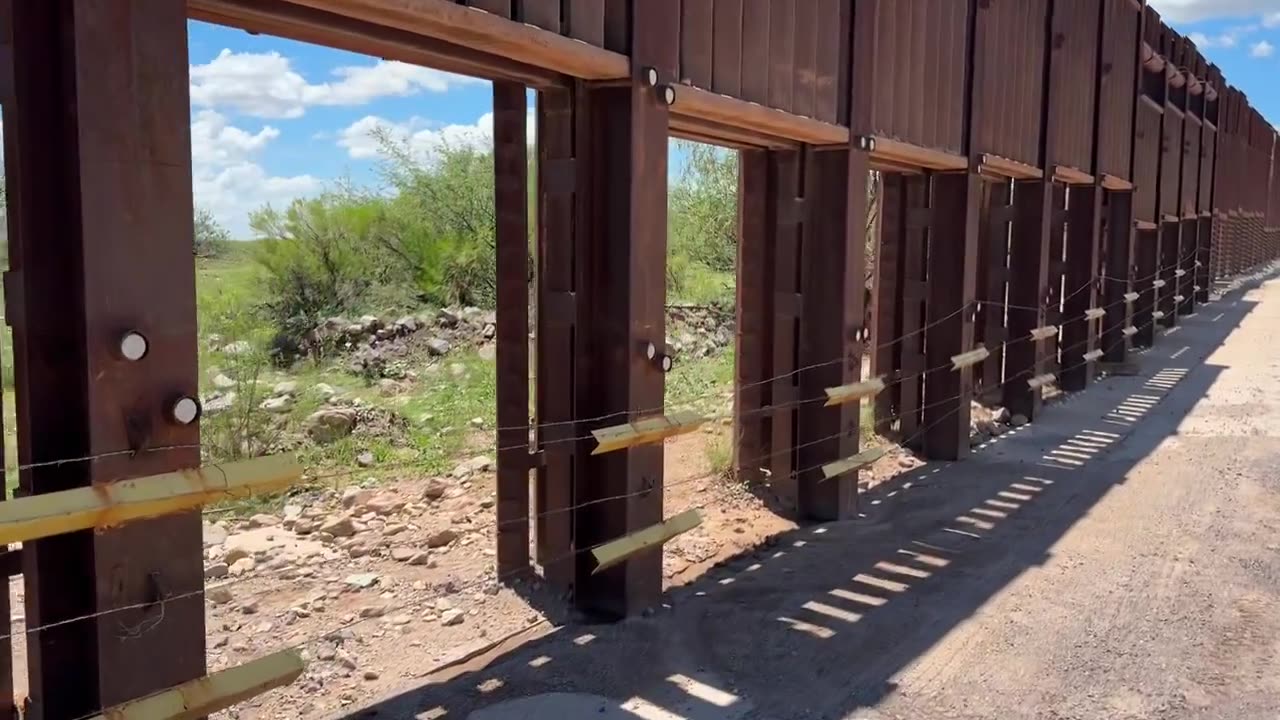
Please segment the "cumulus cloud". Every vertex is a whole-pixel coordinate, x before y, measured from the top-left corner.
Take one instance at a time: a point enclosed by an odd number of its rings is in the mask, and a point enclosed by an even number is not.
[[[257,161],[264,149],[281,134],[276,128],[266,125],[254,132],[231,125],[225,116],[210,110],[197,112],[191,123],[192,141],[193,193],[196,204],[207,209],[237,238],[249,238],[248,213],[266,203],[281,207],[296,198],[316,193],[322,186],[322,181],[309,175],[283,177],[270,175]]]
[[[1250,55],[1255,58],[1266,58],[1272,56],[1274,53],[1275,47],[1270,42],[1263,40],[1253,45],[1250,51]]]
[[[293,69],[290,60],[276,52],[260,53],[238,53],[224,48],[211,62],[190,67],[190,93],[193,106],[211,108],[230,108],[242,114],[264,118],[294,118],[302,116],[310,106],[360,106],[382,97],[407,96],[423,91],[440,93],[461,84],[482,82],[472,78],[394,61],[381,61],[369,66],[344,66],[333,69],[333,81],[313,84]]]
[[[489,149],[493,143],[493,113],[484,113],[475,123],[467,125],[453,124],[434,128],[425,120],[417,118],[398,123],[373,115],[364,117],[338,132],[338,145],[346,149],[352,159],[372,159],[381,157],[379,144],[375,136],[375,131],[381,129],[394,140],[406,144],[414,155],[428,163],[444,147],[469,147],[479,149]],[[527,116],[527,135],[529,144],[533,144],[536,138],[536,124],[534,112],[530,111]]]

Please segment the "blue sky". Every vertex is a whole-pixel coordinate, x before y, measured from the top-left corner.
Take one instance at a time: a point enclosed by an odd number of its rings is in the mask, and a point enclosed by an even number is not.
[[[484,81],[196,22],[190,24],[193,165],[195,202],[211,210],[237,237],[249,237],[247,212],[267,202],[281,207],[294,198],[313,194],[344,177],[365,185],[377,184],[377,148],[367,131],[381,125],[427,157],[443,143],[489,143],[491,101],[489,84]],[[1274,80],[1280,72],[1280,0],[1150,0],[1177,29],[1194,37],[1200,47],[1273,123],[1280,120],[1280,85]]]

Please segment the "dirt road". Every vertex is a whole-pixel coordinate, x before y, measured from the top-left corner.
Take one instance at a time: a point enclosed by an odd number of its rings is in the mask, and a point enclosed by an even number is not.
[[[1109,378],[1047,410],[1036,423],[997,439],[964,463],[923,468],[869,496],[865,521],[798,529],[779,544],[739,559],[671,595],[657,614],[615,625],[572,626],[392,695],[366,709],[382,718],[646,718],[699,720],[751,718],[1271,718],[1280,713],[1280,349],[1280,281],[1227,295],[1161,338],[1157,348],[1140,356],[1140,376]]]

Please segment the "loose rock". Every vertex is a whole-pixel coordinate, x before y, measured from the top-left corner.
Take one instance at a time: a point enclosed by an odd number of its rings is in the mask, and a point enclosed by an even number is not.
[[[274,414],[285,414],[291,411],[294,405],[294,399],[290,396],[272,397],[264,402],[260,405],[262,410]]]
[[[306,427],[308,435],[316,442],[322,444],[331,443],[349,435],[354,431],[357,421],[357,416],[354,410],[343,408],[324,408],[313,413],[306,419]]]
[[[457,539],[458,535],[454,530],[446,528],[435,533],[429,536],[427,540],[427,546],[432,549],[446,546],[452,543]]]
[[[255,569],[256,563],[254,559],[249,557],[245,557],[235,561],[230,566],[229,571],[232,576],[237,576],[251,572]]]
[[[297,392],[298,384],[296,381],[284,381],[275,385],[273,389],[274,394],[278,396],[292,396]]]
[[[367,468],[372,466],[375,464],[376,460],[372,452],[366,451],[359,454],[356,459],[358,465],[363,468]]]
[[[330,517],[320,526],[319,531],[330,535],[335,538],[348,537],[355,535],[356,531],[354,523],[350,516],[343,515]]]
[[[429,353],[434,356],[442,356],[446,355],[451,351],[452,347],[448,341],[441,338],[432,338],[426,342],[426,347]]]
[[[454,626],[462,624],[465,619],[465,613],[457,609],[451,609],[443,612],[441,616],[441,624],[444,626]]]

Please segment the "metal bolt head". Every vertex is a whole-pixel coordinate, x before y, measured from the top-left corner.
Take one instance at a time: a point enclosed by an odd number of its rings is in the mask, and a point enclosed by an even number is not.
[[[646,347],[646,357],[648,360],[652,360],[656,359],[657,355],[657,350],[656,346],[653,342],[649,342]]]
[[[124,359],[135,362],[141,360],[147,353],[149,349],[149,344],[146,338],[141,334],[135,331],[130,331],[121,337],[119,345],[119,352]]]
[[[672,357],[667,355],[661,357],[660,366],[663,373],[669,373],[673,369],[674,361]]]
[[[196,421],[201,416],[201,407],[199,402],[194,398],[188,396],[184,396],[175,400],[169,412],[173,421],[181,425],[188,425]]]
[[[676,93],[675,88],[667,84],[662,91],[662,98],[667,106],[671,106],[675,103]]]
[[[656,68],[652,67],[647,67],[644,71],[644,81],[651,87],[657,87],[659,80],[659,74]]]

